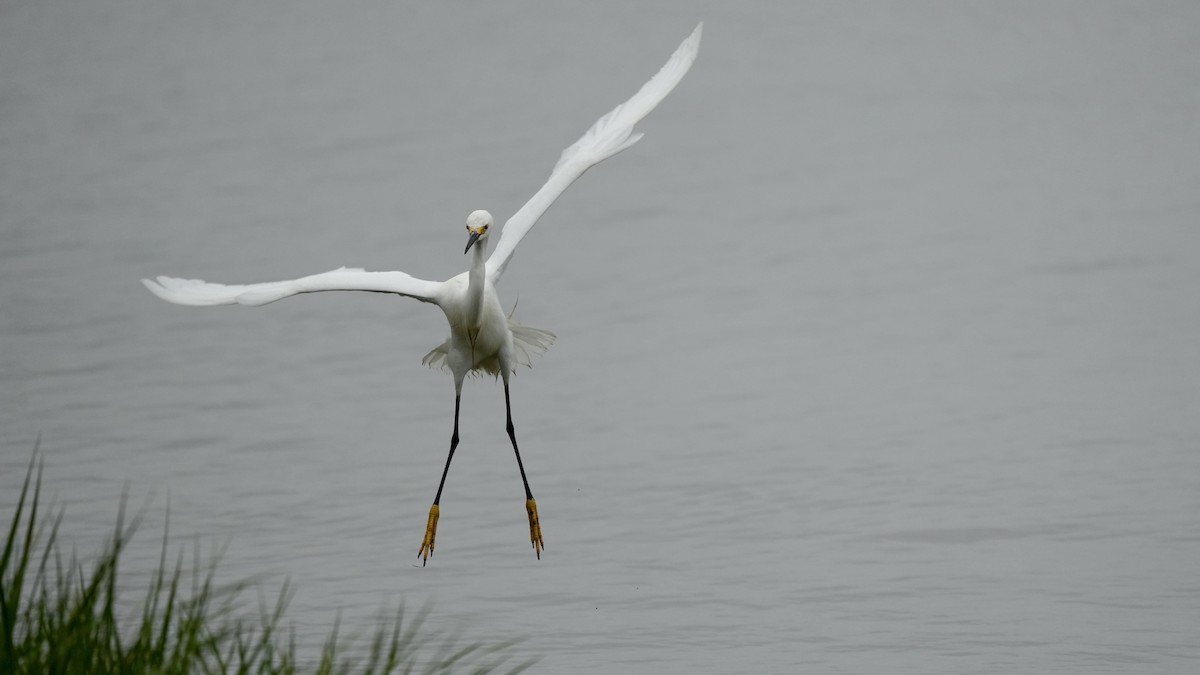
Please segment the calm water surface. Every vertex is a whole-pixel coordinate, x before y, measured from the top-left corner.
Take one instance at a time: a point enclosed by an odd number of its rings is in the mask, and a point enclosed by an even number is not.
[[[484,639],[522,637],[544,673],[915,672],[1195,672],[1200,665],[1200,300],[1200,70],[1200,12],[1190,3],[922,4],[614,3],[549,10],[530,2],[427,8],[415,3],[45,2],[0,4],[0,506],[9,514],[35,438],[41,434],[48,492],[67,509],[63,538],[88,552],[110,531],[123,490],[147,518],[126,568],[132,583],[153,566],[167,502],[173,542],[207,552],[228,543],[222,569],[231,580],[263,574],[268,591],[290,578],[297,590],[290,615],[303,648],[315,653],[337,616],[361,629],[396,602],[434,603],[433,624]],[[461,444],[443,501],[437,555],[424,570],[414,557],[449,439],[453,394],[449,376],[422,368],[419,357],[444,338],[443,316],[432,306],[370,294],[306,296],[258,309],[170,307],[136,282],[157,273],[238,282],[291,278],[348,264],[444,279],[463,269],[461,221],[475,207],[506,218],[541,184],[563,146],[648,78],[700,18],[707,23],[699,62],[678,90],[645,122],[643,143],[589,173],[554,207],[517,254],[501,290],[527,323],[556,331],[558,344],[514,381],[515,419],[548,546],[540,563],[529,550],[521,487],[505,434],[501,388],[487,379],[467,383]]]

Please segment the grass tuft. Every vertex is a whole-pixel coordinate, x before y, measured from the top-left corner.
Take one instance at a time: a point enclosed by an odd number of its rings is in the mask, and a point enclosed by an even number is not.
[[[423,628],[429,607],[407,617],[402,604],[394,616],[382,619],[365,648],[339,638],[340,620],[336,621],[317,663],[299,663],[293,632],[281,630],[293,591],[286,582],[272,604],[259,592],[257,616],[239,615],[238,600],[252,584],[246,581],[220,587],[214,579],[219,555],[205,565],[196,552],[191,573],[185,576],[183,552],[168,566],[168,533],[164,527],[161,556],[137,616],[121,618],[118,611],[118,572],[121,555],[137,528],[138,518],[126,526],[123,502],[111,540],[89,566],[72,555],[65,562],[55,542],[63,516],[61,511],[46,523],[39,513],[43,468],[36,444],[0,556],[0,674],[104,675],[110,673],[284,675],[315,673],[321,675],[438,673],[519,673],[534,663],[530,660],[510,664],[514,642],[464,644],[458,637],[433,634]],[[434,645],[431,656],[425,656],[421,646]]]

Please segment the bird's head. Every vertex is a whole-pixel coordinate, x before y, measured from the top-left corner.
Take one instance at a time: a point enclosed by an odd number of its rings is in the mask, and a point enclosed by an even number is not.
[[[481,247],[485,247],[489,228],[492,224],[492,216],[487,210],[476,210],[469,215],[466,222],[466,227],[469,234],[469,239],[465,249],[464,253],[468,252],[478,241]]]

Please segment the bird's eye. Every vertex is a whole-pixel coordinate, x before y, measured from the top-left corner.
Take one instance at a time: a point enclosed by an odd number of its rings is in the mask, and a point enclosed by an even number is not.
[[[481,228],[483,232],[486,232],[488,228],[488,225],[483,225],[482,228]]]

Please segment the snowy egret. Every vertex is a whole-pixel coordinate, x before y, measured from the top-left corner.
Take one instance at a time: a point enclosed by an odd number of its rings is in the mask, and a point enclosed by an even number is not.
[[[643,136],[632,129],[670,93],[690,68],[698,52],[702,23],[679,46],[664,66],[631,98],[599,119],[579,140],[564,150],[545,185],[506,222],[494,252],[484,260],[493,220],[486,210],[473,211],[467,219],[468,240],[464,254],[473,252],[470,269],[443,282],[426,281],[398,271],[370,272],[360,269],[343,268],[293,280],[241,285],[228,285],[160,276],[154,281],[143,279],[144,286],[160,298],[180,305],[203,306],[234,304],[259,306],[299,293],[355,290],[398,294],[440,306],[450,326],[449,338],[424,356],[423,364],[449,367],[455,386],[454,425],[447,459],[428,518],[426,531],[418,553],[423,565],[433,553],[442,492],[459,438],[459,419],[462,384],[469,371],[486,372],[502,379],[506,406],[506,430],[514,451],[525,492],[531,544],[538,558],[544,547],[536,506],[522,462],[513,425],[509,379],[518,364],[529,365],[529,355],[546,351],[555,336],[550,332],[519,324],[511,314],[505,314],[495,289],[517,246],[551,204],[589,168],[633,145]]]

